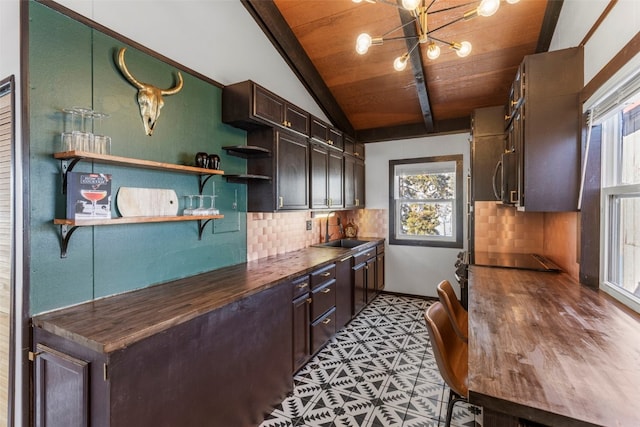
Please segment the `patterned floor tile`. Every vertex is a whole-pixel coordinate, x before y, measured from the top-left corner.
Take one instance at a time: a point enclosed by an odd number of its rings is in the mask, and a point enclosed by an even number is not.
[[[294,376],[294,390],[266,416],[260,427],[434,427],[443,425],[450,393],[441,377],[432,351],[423,315],[431,300],[382,293],[366,307]],[[482,409],[459,401],[455,406],[452,419],[452,427],[478,427],[482,425]]]

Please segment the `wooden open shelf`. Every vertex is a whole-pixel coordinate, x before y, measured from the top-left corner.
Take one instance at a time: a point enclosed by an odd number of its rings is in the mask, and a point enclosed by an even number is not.
[[[243,158],[266,157],[271,155],[271,151],[265,148],[256,146],[245,146],[227,146],[221,147],[231,155]]]
[[[127,165],[141,168],[166,171],[172,171],[180,173],[199,175],[221,175],[225,172],[221,170],[208,169],[191,166],[182,165],[160,162],[138,159],[80,151],[54,152],[54,158],[61,160],[89,160],[99,163],[117,165]]]
[[[84,219],[80,220],[66,219],[54,219],[54,224],[59,225],[64,225],[72,227],[97,226],[142,223],[173,222],[189,221],[202,220],[221,219],[225,217],[222,215],[217,215],[197,216],[164,216],[142,217],[120,217],[108,219]]]

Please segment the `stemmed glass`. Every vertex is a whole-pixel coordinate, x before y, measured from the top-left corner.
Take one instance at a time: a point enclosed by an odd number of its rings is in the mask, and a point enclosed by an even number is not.
[[[185,198],[185,207],[183,211],[183,215],[188,216],[194,215],[194,211],[192,202],[193,196],[194,195],[186,195]],[[187,208],[186,203],[187,198],[189,200]]]
[[[205,196],[208,197],[210,200],[210,205],[208,209],[208,215],[219,215],[220,212],[219,211],[216,207],[215,209],[215,197],[217,196],[211,195],[209,196]]]
[[[97,132],[94,129],[94,152],[101,154],[110,154],[110,147],[111,139],[110,137]],[[96,130],[100,130],[102,126],[102,120],[109,117],[108,113],[94,112],[91,113],[91,119],[98,119],[98,125]]]
[[[72,107],[71,111],[72,110],[81,117],[80,126],[80,130],[73,132],[74,136],[76,149],[83,151],[92,151],[93,134],[87,131],[87,126],[86,119],[91,117],[93,110],[83,107]]]
[[[204,207],[204,196],[202,195],[198,195],[196,196],[199,200],[199,206],[194,211],[194,215],[203,216],[207,215],[208,213],[207,209],[205,208]]]

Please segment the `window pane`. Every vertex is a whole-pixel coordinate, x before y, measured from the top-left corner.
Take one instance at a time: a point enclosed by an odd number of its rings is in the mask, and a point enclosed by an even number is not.
[[[611,259],[608,282],[617,286],[640,298],[640,196],[634,197],[626,197],[614,196],[612,202],[611,234],[610,238],[611,250]]]
[[[621,176],[620,178],[621,184],[635,184],[640,183],[640,103],[627,109],[623,115],[623,131],[621,161]]]
[[[453,202],[436,203],[424,202],[405,203],[399,203],[400,231],[399,229],[399,238],[411,236],[412,238],[422,236],[439,237],[451,237],[454,235],[453,224]]]
[[[455,174],[453,171],[448,173],[417,174],[413,175],[399,177],[399,197],[402,199],[452,199],[455,195]]]

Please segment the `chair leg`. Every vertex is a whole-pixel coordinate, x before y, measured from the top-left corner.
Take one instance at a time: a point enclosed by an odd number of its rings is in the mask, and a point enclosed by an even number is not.
[[[460,396],[452,390],[450,390],[450,400],[449,398],[447,413],[445,427],[450,427],[451,420],[452,416],[453,408],[456,402],[461,401],[466,401],[466,399]]]

